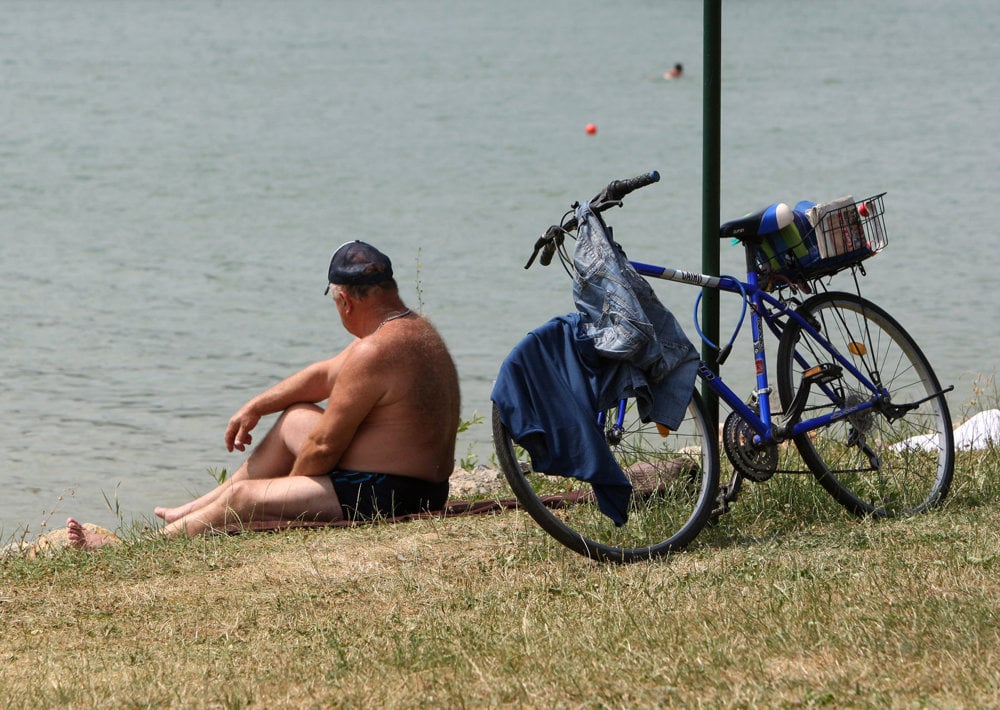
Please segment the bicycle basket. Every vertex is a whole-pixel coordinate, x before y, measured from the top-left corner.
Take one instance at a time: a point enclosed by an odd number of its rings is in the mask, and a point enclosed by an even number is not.
[[[795,207],[793,223],[778,231],[766,236],[755,254],[756,268],[762,282],[779,289],[784,284],[807,281],[830,275],[856,265],[880,252],[888,244],[884,221],[883,193],[858,201],[848,197],[820,204],[801,202]]]

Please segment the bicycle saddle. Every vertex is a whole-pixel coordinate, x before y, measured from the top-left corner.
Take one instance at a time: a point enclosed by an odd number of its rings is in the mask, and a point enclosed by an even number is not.
[[[794,214],[791,208],[784,203],[775,203],[765,208],[741,218],[724,223],[720,228],[720,239],[732,238],[743,241],[752,240],[778,231],[793,222]]]

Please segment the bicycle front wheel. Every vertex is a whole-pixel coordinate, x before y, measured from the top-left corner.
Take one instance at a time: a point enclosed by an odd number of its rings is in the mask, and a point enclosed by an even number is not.
[[[948,405],[933,370],[915,342],[895,319],[875,304],[854,294],[830,292],[810,297],[797,310],[830,345],[884,394],[874,407],[833,421],[829,425],[794,438],[802,458],[823,486],[839,502],[856,515],[894,517],[920,513],[945,499],[953,477],[954,443]],[[780,339],[777,361],[779,395],[786,412],[803,381],[804,372],[815,366],[834,363],[830,352],[799,324],[790,319]],[[812,383],[802,419],[831,414],[873,400],[877,393],[843,367],[823,381]]]
[[[634,485],[627,523],[618,527],[598,509],[590,484],[571,477],[551,475],[531,470],[524,451],[518,447],[500,419],[496,404],[493,410],[494,443],[500,465],[520,504],[544,530],[567,547],[584,556],[605,561],[629,562],[656,557],[680,549],[691,542],[705,525],[713,509],[718,491],[718,457],[717,434],[711,431],[701,398],[695,391],[682,425],[667,436],[662,436],[654,423],[644,424],[637,415],[634,400],[628,400],[624,432],[612,431],[616,410],[608,412],[606,437],[617,461]]]

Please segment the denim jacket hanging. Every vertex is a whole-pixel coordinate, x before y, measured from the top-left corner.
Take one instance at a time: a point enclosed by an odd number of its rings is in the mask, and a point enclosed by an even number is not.
[[[608,448],[597,422],[597,412],[613,406],[622,397],[635,397],[641,418],[676,429],[682,420],[694,386],[699,356],[673,316],[659,301],[649,284],[635,271],[601,220],[586,204],[577,209],[578,236],[574,259],[575,270],[574,297],[579,313],[553,319],[528,334],[504,360],[491,395],[501,419],[515,441],[529,452],[535,470],[572,476],[591,483],[600,509],[619,526],[626,521],[632,486]]]
[[[576,275],[573,290],[574,301],[582,315],[581,336],[591,339],[599,355],[621,364],[608,363],[618,377],[620,394],[637,396],[642,418],[658,422],[675,430],[682,420],[693,389],[699,359],[697,351],[687,338],[674,315],[662,304],[647,281],[634,270],[620,245],[613,241],[611,231],[586,203],[577,208],[578,235],[574,256]]]

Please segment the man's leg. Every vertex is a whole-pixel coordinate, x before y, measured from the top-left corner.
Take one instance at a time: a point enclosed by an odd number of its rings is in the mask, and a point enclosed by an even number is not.
[[[272,428],[237,471],[216,488],[195,500],[175,508],[156,507],[153,512],[168,523],[172,523],[211,504],[219,498],[227,495],[230,487],[240,481],[270,479],[287,476],[308,434],[315,428],[323,410],[313,404],[299,404],[288,408],[279,418]]]
[[[334,521],[343,519],[343,511],[330,478],[324,475],[314,477],[308,476],[284,477],[264,479],[244,479],[227,487],[225,493],[201,508],[160,529],[160,533],[172,537],[183,534],[190,537],[215,530],[221,530],[226,524],[256,521],[276,522],[300,520]],[[68,518],[67,524],[70,546],[82,550],[93,550],[108,544],[116,544],[118,539],[87,530],[76,519]]]
[[[184,534],[190,537],[223,527],[228,524],[256,521],[276,522],[299,520],[335,521],[343,518],[343,511],[329,476],[323,475],[255,479],[249,478],[235,482],[208,504],[186,515],[164,527],[160,532],[171,537]]]

